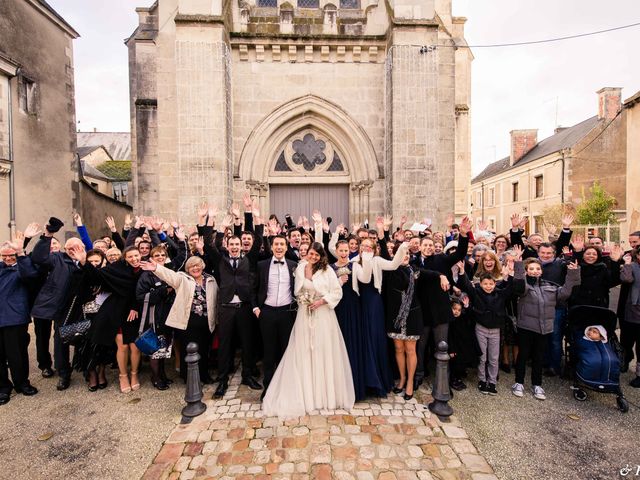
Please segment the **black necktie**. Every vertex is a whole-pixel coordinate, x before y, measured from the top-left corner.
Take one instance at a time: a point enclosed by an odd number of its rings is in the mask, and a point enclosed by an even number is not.
[[[280,264],[283,265],[284,263],[284,261],[273,260],[275,261],[272,263],[276,264]]]
[[[237,269],[238,262],[238,258],[234,257],[231,258],[232,262],[232,266],[234,270]]]

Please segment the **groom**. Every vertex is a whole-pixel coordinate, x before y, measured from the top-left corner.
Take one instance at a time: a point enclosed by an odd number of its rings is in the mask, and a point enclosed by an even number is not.
[[[264,390],[261,396],[262,400],[278,365],[287,347],[296,316],[297,305],[294,295],[294,272],[297,266],[295,262],[284,257],[288,248],[285,236],[278,235],[272,238],[271,250],[273,254],[271,258],[258,262],[257,267],[256,283],[253,312],[259,320],[262,334],[264,353],[263,357],[264,379]]]

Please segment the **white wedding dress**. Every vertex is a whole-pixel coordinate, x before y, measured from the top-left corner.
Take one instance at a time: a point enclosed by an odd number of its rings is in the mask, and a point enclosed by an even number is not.
[[[317,410],[351,409],[355,401],[355,395],[350,364],[344,341],[333,308],[342,295],[341,287],[332,269],[315,273],[313,282],[304,277],[304,265],[300,265],[296,273],[296,295],[303,289],[315,296],[325,298],[334,297],[329,302],[310,314],[306,305],[299,305],[297,316],[287,348],[270,384],[263,400],[263,411],[265,415],[283,418],[295,418]],[[327,286],[327,278],[332,292],[322,296],[314,287],[314,283],[323,287]],[[336,286],[340,290],[336,301]],[[324,278],[316,282],[318,274]],[[335,281],[329,277],[324,276],[334,276]],[[300,282],[300,274],[304,280]]]

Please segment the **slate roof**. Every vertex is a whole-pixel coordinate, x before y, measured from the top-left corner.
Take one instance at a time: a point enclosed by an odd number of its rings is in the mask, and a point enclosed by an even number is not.
[[[471,184],[476,183],[492,177],[510,169],[515,168],[564,149],[572,147],[593,129],[597,125],[599,121],[597,116],[593,116],[571,127],[566,128],[551,136],[537,143],[531,150],[512,166],[509,165],[510,161],[510,157],[506,157],[490,164],[478,175],[472,179]]]
[[[91,146],[87,146],[79,147],[76,150],[78,155],[80,159],[82,159],[90,154],[94,151],[99,149],[102,148],[102,145],[95,145]]]
[[[90,146],[104,146],[114,160],[131,160],[131,134],[128,132],[77,132],[77,142],[78,148]]]

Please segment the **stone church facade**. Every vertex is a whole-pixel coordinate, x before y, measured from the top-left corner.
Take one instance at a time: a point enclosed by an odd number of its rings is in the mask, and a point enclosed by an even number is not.
[[[314,206],[341,222],[360,222],[384,213],[420,220],[427,216],[439,224],[448,213],[467,214],[469,202],[470,158],[470,67],[473,58],[464,38],[464,18],[451,16],[451,0],[157,0],[151,7],[138,8],[139,26],[126,42],[129,51],[134,204],[138,213],[156,213],[192,222],[196,205],[204,199],[224,209],[248,188],[265,213],[308,215]]]

